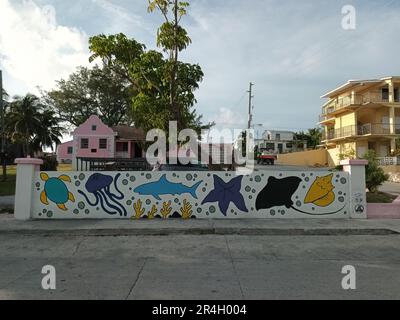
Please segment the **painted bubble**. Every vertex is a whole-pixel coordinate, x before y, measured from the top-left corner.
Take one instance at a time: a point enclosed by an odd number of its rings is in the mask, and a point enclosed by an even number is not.
[[[187,180],[190,181],[194,178],[193,177],[192,174],[187,174],[186,177]]]
[[[47,214],[48,219],[49,218],[53,217],[53,212],[52,211],[48,211]]]
[[[81,185],[80,181],[76,181],[75,184],[76,187],[79,187]]]
[[[128,180],[124,179],[122,182],[122,184],[126,186],[127,184],[128,186]]]
[[[131,182],[135,182],[136,178],[133,176],[131,176],[130,179]]]
[[[260,183],[262,179],[261,178],[260,176],[256,176],[255,179],[256,182],[259,183]]]
[[[216,208],[214,206],[210,206],[209,210],[211,214],[212,213],[215,213],[216,212]]]
[[[72,212],[77,215],[79,214],[79,210],[77,209],[76,209]]]
[[[150,174],[146,174],[146,179],[148,179],[148,180],[152,178],[152,175]]]
[[[79,202],[78,204],[78,208],[82,210],[83,209],[85,208],[85,203],[83,202]]]
[[[81,173],[79,176],[79,180],[84,180],[85,178],[85,174]]]
[[[251,192],[251,187],[250,186],[246,186],[245,191],[247,192]]]
[[[347,183],[347,179],[345,178],[341,178],[340,181],[342,184],[346,184]]]
[[[342,203],[345,201],[345,198],[342,196],[338,198],[338,201]]]

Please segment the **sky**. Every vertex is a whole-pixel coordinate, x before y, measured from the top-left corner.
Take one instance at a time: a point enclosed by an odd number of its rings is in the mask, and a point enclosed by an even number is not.
[[[264,129],[305,130],[316,126],[323,102],[320,96],[350,79],[368,79],[400,74],[400,44],[398,38],[400,27],[400,0],[343,0],[191,0],[188,15],[182,22],[194,43],[180,56],[183,61],[200,64],[205,74],[204,80],[196,94],[198,101],[196,108],[205,121],[216,121],[218,127],[242,128],[247,126],[248,97],[247,92],[250,81],[254,83],[254,123]],[[122,32],[143,43],[150,49],[156,49],[156,30],[162,22],[161,15],[147,13],[147,0],[0,0],[0,66],[4,74],[4,86],[11,95],[38,92],[38,87],[45,90],[54,88],[56,80],[67,77],[80,65],[89,66],[88,37],[98,34],[112,34]],[[351,4],[356,10],[356,29],[346,31],[342,26],[342,7]]]

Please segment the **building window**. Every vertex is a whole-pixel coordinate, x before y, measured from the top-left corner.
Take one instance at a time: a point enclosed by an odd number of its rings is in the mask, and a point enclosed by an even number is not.
[[[85,138],[82,138],[81,141],[81,149],[88,149],[89,147],[89,139]]]
[[[92,125],[92,131],[96,131],[97,130],[97,126],[96,125]]]
[[[126,142],[122,142],[124,143],[117,143],[117,150],[115,151],[120,152],[128,152],[128,143]]]
[[[107,139],[99,139],[99,149],[107,149]]]
[[[276,134],[276,140],[280,141],[281,139],[281,135],[280,134]]]
[[[97,149],[91,149],[91,153],[97,153]]]
[[[73,146],[72,148],[71,146],[67,148],[67,154],[73,154]]]
[[[387,88],[382,88],[382,101],[386,102],[389,101],[389,89]]]

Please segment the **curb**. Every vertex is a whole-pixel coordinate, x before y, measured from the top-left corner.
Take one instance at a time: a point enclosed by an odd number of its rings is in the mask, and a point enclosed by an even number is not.
[[[359,229],[353,228],[346,229],[342,228],[328,229],[330,228],[310,229],[304,229],[300,228],[296,229],[260,228],[213,228],[168,228],[158,229],[152,228],[118,229],[96,229],[52,230],[46,229],[30,230],[26,229],[16,230],[0,230],[0,235],[39,236],[76,236],[99,237],[111,236],[115,237],[130,236],[158,236],[181,235],[229,235],[252,236],[352,236],[373,235],[377,236],[394,235],[399,235],[400,232],[385,228],[370,229],[366,228]]]

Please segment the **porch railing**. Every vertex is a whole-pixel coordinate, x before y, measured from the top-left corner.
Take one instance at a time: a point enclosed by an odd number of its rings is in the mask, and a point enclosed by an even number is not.
[[[332,129],[325,133],[325,138],[329,140],[332,139],[336,139],[340,138],[356,136],[375,135],[391,135],[390,124],[374,124],[368,123],[370,124],[357,125],[353,125],[347,126],[337,129]],[[400,134],[400,125],[395,125],[395,129],[394,134]]]
[[[381,157],[377,158],[378,162],[379,165],[382,166],[399,165],[400,165],[400,157],[398,156],[396,157]]]
[[[389,98],[383,97],[381,91],[372,91],[364,93],[363,95],[350,95],[335,99],[326,103],[323,107],[323,112],[320,117],[320,121],[324,121],[328,119],[328,115],[340,109],[354,105],[363,105],[371,103],[389,103]],[[399,97],[395,97],[394,102],[399,103]]]
[[[132,159],[110,158],[76,158],[76,170],[79,171],[150,171],[153,169],[148,162],[143,158]]]

